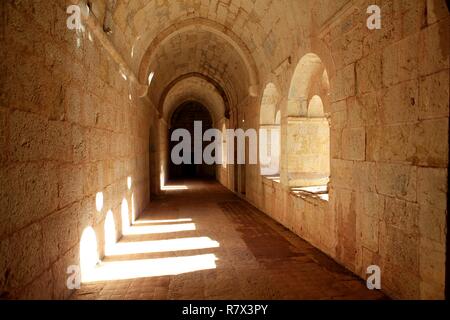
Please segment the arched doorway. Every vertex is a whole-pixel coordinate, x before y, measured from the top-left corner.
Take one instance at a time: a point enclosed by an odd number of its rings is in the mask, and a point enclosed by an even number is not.
[[[209,129],[213,128],[213,123],[211,115],[207,108],[195,101],[186,101],[177,108],[175,110],[170,118],[169,141],[168,143],[169,147],[169,180],[190,179],[196,178],[207,179],[215,179],[215,165],[208,165],[202,162],[201,164],[195,164],[194,159],[194,139],[195,135],[194,128],[194,124],[197,120],[201,122],[201,137],[203,137],[204,132]],[[190,164],[183,163],[178,165],[173,162],[170,157],[172,150],[179,142],[177,141],[171,141],[172,133],[178,129],[185,129],[189,132],[191,137],[190,156]],[[210,143],[208,142],[202,142],[202,151]]]

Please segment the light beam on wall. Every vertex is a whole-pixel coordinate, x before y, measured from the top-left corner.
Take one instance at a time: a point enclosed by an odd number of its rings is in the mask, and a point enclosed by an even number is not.
[[[132,218],[131,216],[132,221],[131,219],[131,224],[133,224],[134,223],[136,219],[135,204],[134,198],[134,194],[132,194],[131,197],[131,212]]]
[[[105,240],[105,255],[108,255],[112,253],[114,249],[114,247],[116,243],[117,237],[114,219],[113,214],[111,210],[110,209],[107,213],[105,220],[104,226]]]
[[[125,234],[127,234],[130,227],[129,213],[129,209],[128,202],[125,198],[122,200],[121,209],[122,229],[122,233]]]
[[[95,199],[96,204],[96,208],[99,213],[102,210],[104,201],[103,193],[102,192],[98,192],[96,195],[96,201]]]
[[[132,182],[132,178],[129,176],[127,179],[127,186],[129,190],[131,190]]]
[[[82,282],[89,278],[91,273],[95,268],[98,262],[99,262],[99,258],[97,246],[97,240],[95,232],[91,226],[84,228],[80,241],[80,260],[81,278]]]
[[[149,76],[148,77],[148,84],[150,87],[150,85],[152,81],[154,76],[154,72],[150,72]]]

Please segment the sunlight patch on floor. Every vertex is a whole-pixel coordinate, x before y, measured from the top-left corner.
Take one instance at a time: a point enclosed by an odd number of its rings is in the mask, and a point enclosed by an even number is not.
[[[183,238],[164,240],[141,241],[133,242],[120,242],[114,245],[108,252],[107,256],[113,256],[131,254],[151,253],[170,252],[175,251],[196,250],[212,248],[216,248],[219,247],[219,243],[207,237],[197,237],[193,238]]]
[[[183,257],[176,257],[153,259],[131,260],[126,261],[104,262],[101,263],[83,277],[83,282],[88,282],[109,281],[131,279],[161,276],[175,275],[203,270],[215,269],[217,257],[213,254],[204,254],[200,255]]]

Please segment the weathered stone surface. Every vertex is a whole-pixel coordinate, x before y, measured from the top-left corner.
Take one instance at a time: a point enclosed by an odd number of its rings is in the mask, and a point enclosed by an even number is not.
[[[423,121],[418,124],[415,130],[415,138],[414,142],[416,147],[416,153],[417,163],[422,166],[439,167],[446,167],[448,164],[448,118],[443,118],[445,119],[429,120]]]
[[[343,159],[350,160],[356,160],[361,161],[365,160],[366,142],[365,128],[353,128],[351,129],[344,129],[342,133],[342,155]]]
[[[419,94],[419,88],[418,81],[414,80],[412,81],[404,82],[388,88],[384,93],[383,98],[383,102],[380,109],[380,115],[382,123],[387,124],[392,124],[406,122],[415,122],[418,118]]]
[[[442,244],[445,242],[446,226],[445,228],[446,214],[446,207],[448,187],[447,182],[447,169],[419,168],[418,175],[418,201],[420,206],[419,225],[420,233],[422,236]]]
[[[383,53],[383,63],[382,67],[383,83],[386,86],[391,86],[398,83],[418,78],[417,77],[419,72],[419,47],[417,47],[417,43],[419,43],[419,36],[417,33],[400,41],[386,48]]]
[[[437,118],[444,117],[448,118],[449,114],[449,85],[448,87],[449,79],[449,73],[448,69],[443,71],[423,78],[420,84],[420,94],[419,117],[421,119]]]
[[[414,202],[417,198],[417,168],[415,167],[404,165],[381,163],[377,163],[376,167],[377,185],[378,192],[382,194]]]
[[[0,199],[2,211],[0,229],[0,235],[5,236],[14,232],[33,222],[37,221],[46,215],[56,210],[58,206],[58,197],[57,180],[55,166],[50,163],[28,163],[8,166],[3,168],[0,172],[0,179],[2,187],[0,191],[1,196]]]
[[[367,128],[367,149],[366,147],[367,160],[374,161],[388,161],[397,162],[410,163],[414,162],[416,149],[415,150],[414,132],[416,127],[411,124],[394,124],[396,125],[380,126],[372,126]]]
[[[420,241],[420,274],[422,278],[427,281],[430,281],[437,286],[441,286],[445,280],[445,274],[444,247],[443,245],[427,239],[423,237]]]
[[[421,40],[421,47],[420,58],[421,64],[419,65],[420,75],[425,76],[449,68],[450,36],[450,31],[448,27],[450,19],[447,14],[447,18],[422,30],[420,34]]]
[[[58,211],[44,219],[41,224],[43,232],[43,250],[47,253],[44,257],[46,266],[50,266],[70,249],[78,243],[80,236],[78,233],[78,225],[80,210],[80,206],[78,202],[66,208]]]
[[[52,160],[70,161],[72,159],[71,138],[70,128],[66,123],[58,121],[49,121],[37,115],[20,111],[13,111],[10,116],[10,154],[12,160],[21,161]]]
[[[357,62],[356,66],[357,88],[358,93],[362,94],[379,90],[382,86],[382,71],[383,73],[382,60],[380,54],[376,53],[362,59]]]
[[[6,162],[8,158],[8,148],[7,144],[8,138],[8,126],[7,128],[8,121],[7,123],[8,115],[8,110],[4,108],[0,108],[0,150],[3,150],[0,154],[0,163]]]
[[[408,234],[418,235],[419,231],[418,225],[419,215],[419,206],[415,203],[407,202],[393,198],[387,197],[386,196],[383,218],[384,223],[399,229]]]
[[[355,79],[355,64],[351,64],[346,67],[340,72],[336,76],[336,78],[331,80],[332,86],[332,101],[338,101],[344,99],[348,97],[354,96],[356,88]]]

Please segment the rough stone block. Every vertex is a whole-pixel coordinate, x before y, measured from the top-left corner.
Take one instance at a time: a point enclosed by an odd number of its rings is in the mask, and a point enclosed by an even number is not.
[[[428,0],[426,1],[427,11],[427,23],[430,25],[435,23],[440,20],[445,18],[448,17],[448,9],[445,2],[444,1],[436,0]]]
[[[61,210],[49,216],[42,221],[42,230],[44,230],[43,237],[43,248],[47,254],[44,256],[45,264],[46,266],[50,266],[66,253],[71,248],[76,245],[79,240],[81,235],[78,232],[78,221],[80,210],[80,203],[76,203],[66,208]]]
[[[380,246],[380,253],[385,258],[388,263],[392,264],[398,268],[417,275],[419,274],[419,238],[417,234],[407,234],[401,230],[387,224],[382,223],[380,239],[381,237],[384,241]],[[398,275],[392,274],[391,273],[392,278]]]
[[[377,163],[376,168],[376,172],[377,180],[376,184],[378,192],[382,194],[413,202],[415,202],[417,197],[416,188],[417,190],[417,169],[418,168],[406,165],[382,163]]]
[[[366,138],[365,133],[365,128],[353,128],[351,129],[344,129],[342,133],[342,155],[343,159],[350,160],[364,161],[365,159]]]
[[[415,126],[411,124],[397,124],[399,125],[375,126],[367,128],[367,146],[366,150],[367,154],[367,159],[373,161],[385,161],[396,162],[411,163],[414,161],[415,151],[414,134]]]
[[[84,195],[83,185],[84,179],[84,171],[82,166],[71,166],[63,166],[58,169],[58,189],[59,207],[62,208],[71,203],[78,201],[82,199]]]
[[[355,190],[356,188],[355,182],[357,178],[352,174],[353,166],[353,162],[345,160],[331,159],[331,179],[330,181],[333,186],[346,189]]]
[[[419,57],[419,48],[416,43],[419,43],[419,35],[415,34],[386,48],[383,53],[383,63],[382,65],[383,81],[384,86],[391,86],[400,82],[416,79],[418,75]]]
[[[354,97],[351,97],[347,99],[348,104],[348,108],[346,116],[346,123],[347,127],[352,128],[362,127],[365,125],[366,121],[366,116],[367,118],[365,107],[358,97],[358,96]]]
[[[19,111],[13,111],[10,117],[10,149],[11,159],[19,161],[48,160],[55,160],[70,161],[72,158],[72,150],[71,145],[72,139],[70,127],[67,123],[58,121],[49,121],[39,116],[30,113]]]
[[[372,192],[364,192],[361,197],[357,198],[358,202],[357,205],[358,210],[364,214],[377,220],[382,219],[385,205],[384,197],[376,193]]]
[[[377,177],[376,162],[367,162],[357,161],[359,162],[354,162],[352,171],[352,175],[354,176],[353,180],[355,184],[356,189],[363,192],[376,192],[376,183]]]
[[[449,117],[449,73],[448,69],[443,71],[423,78],[420,83],[420,94],[419,117],[421,119],[425,119],[445,117]]]
[[[356,67],[356,76],[358,81],[356,85],[357,85],[357,92],[361,94],[365,93],[372,92],[379,90],[382,86],[382,63],[381,54],[375,53],[364,58],[357,62]]]
[[[4,280],[6,291],[11,292],[29,282],[44,270],[44,261],[42,258],[44,253],[42,250],[42,231],[39,224],[33,224],[28,227],[14,234],[8,241],[6,247],[2,248],[2,253],[3,259],[6,259],[6,266],[5,273],[1,273],[7,275]]]
[[[416,150],[416,154],[415,155],[417,164],[423,166],[444,167],[448,167],[448,138],[449,124],[448,117],[444,119],[428,120],[420,122],[415,129],[414,141]]]
[[[5,167],[0,173],[0,184],[5,187],[0,188],[0,202],[2,210],[0,228],[0,235],[8,234],[34,221],[38,220],[47,214],[57,209],[58,203],[57,196],[58,192],[56,171],[54,165],[50,164],[34,163],[29,163]]]
[[[418,118],[419,92],[417,80],[404,82],[389,88],[384,92],[383,101],[381,106],[380,115],[382,122],[386,124],[391,124],[403,122],[415,122]]]
[[[332,101],[338,101],[355,95],[356,88],[355,79],[355,64],[351,64],[336,73],[335,79],[331,79]]]
[[[423,281],[432,283],[437,284],[443,284],[445,281],[445,246],[442,244],[424,238],[420,238],[420,275]]]
[[[407,234],[411,234],[418,235],[419,231],[418,225],[419,213],[419,208],[418,204],[404,201],[404,200],[395,199],[395,198],[386,197],[385,202],[385,206],[383,216],[383,220],[387,225],[392,226],[401,230]]]
[[[361,240],[362,245],[366,248],[374,252],[378,252],[379,248],[379,239],[378,232],[379,234],[378,225],[378,218],[372,217],[365,215],[361,215],[359,218],[360,222],[359,223],[359,229]]]
[[[420,45],[421,50],[420,55],[420,61],[419,68],[421,76],[429,75],[442,70],[449,68],[450,38],[450,29],[447,27],[450,23],[450,17],[447,16],[446,20],[442,20],[438,23],[432,25],[423,30],[420,35],[421,36]]]
[[[445,209],[447,205],[447,201],[448,185],[447,181],[448,177],[448,169],[430,168],[426,168],[418,167],[418,181],[417,185],[418,191],[418,203],[421,205],[429,205],[438,208]]]

